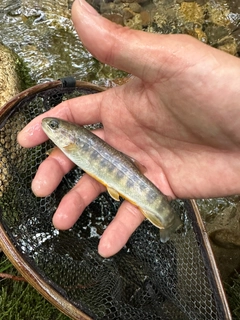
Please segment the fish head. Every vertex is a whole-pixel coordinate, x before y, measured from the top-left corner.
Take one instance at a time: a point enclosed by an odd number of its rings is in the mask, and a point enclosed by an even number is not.
[[[47,117],[42,119],[42,127],[45,129],[50,130],[54,132],[59,129],[60,123],[60,119],[51,117]]]
[[[45,133],[48,137],[48,138],[54,142],[54,144],[58,146],[61,150],[67,146],[76,142],[76,130],[74,130],[75,125],[64,120],[57,118],[51,117],[47,117],[42,119],[42,128]]]
[[[49,136],[50,134],[50,136],[58,134],[60,134],[62,129],[66,128],[66,121],[63,120],[58,118],[52,117],[47,117],[42,119],[42,128],[45,133]]]

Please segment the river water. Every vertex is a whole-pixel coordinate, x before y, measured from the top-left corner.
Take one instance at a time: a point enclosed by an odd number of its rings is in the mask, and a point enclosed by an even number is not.
[[[39,0],[2,0],[0,4],[0,42],[12,49],[27,63],[33,79],[37,83],[72,75],[78,79],[96,82],[122,76],[122,73],[96,61],[82,45],[78,38],[71,21],[71,6],[74,0]],[[238,27],[240,20],[240,6],[236,0],[231,2],[220,0],[197,0],[198,3],[179,0],[150,0],[144,1],[136,0],[136,2],[121,0],[107,1],[89,0],[103,15],[112,20],[127,26],[152,32],[167,33],[188,33],[213,46],[218,47],[238,55],[240,34]]]
[[[40,83],[49,80],[55,80],[59,78],[71,75],[79,79],[93,82],[102,79],[106,79],[110,76],[116,77],[122,73],[107,66],[100,64],[82,45],[78,38],[71,21],[71,1],[59,0],[61,1],[28,1],[2,0],[0,4],[0,42],[12,49],[20,56],[29,67],[31,76],[36,83]]]

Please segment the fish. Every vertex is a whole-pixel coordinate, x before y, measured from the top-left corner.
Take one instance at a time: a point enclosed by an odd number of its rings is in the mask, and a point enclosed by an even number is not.
[[[76,124],[58,118],[50,117],[46,117],[42,119],[42,129],[48,137],[69,159],[89,175],[105,186],[109,194],[114,200],[119,201],[121,197],[128,201],[138,208],[147,219],[154,225],[160,229],[160,240],[164,242],[168,241],[172,233],[179,229],[182,225],[181,219],[171,206],[167,196],[162,193],[142,172],[141,167],[138,163],[128,156],[114,148],[97,136],[90,130]]]

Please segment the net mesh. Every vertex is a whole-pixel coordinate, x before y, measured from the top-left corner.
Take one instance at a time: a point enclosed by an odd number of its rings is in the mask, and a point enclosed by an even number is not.
[[[88,206],[76,224],[69,231],[57,231],[52,224],[52,217],[62,197],[72,188],[82,175],[80,168],[73,168],[63,179],[59,186],[50,196],[43,198],[36,198],[31,191],[31,182],[40,164],[46,157],[46,153],[52,146],[50,141],[31,149],[24,149],[16,143],[17,134],[28,122],[39,114],[53,107],[62,101],[75,96],[95,93],[96,91],[80,87],[66,88],[59,86],[28,96],[12,107],[10,116],[2,122],[0,133],[1,152],[0,169],[0,219],[7,236],[27,263],[64,299],[93,319],[162,319],[166,320],[197,319],[227,319],[211,265],[209,261],[191,203],[180,200],[171,202],[184,222],[184,227],[173,235],[172,239],[164,244],[160,242],[158,229],[146,221],[135,231],[124,248],[116,255],[107,259],[100,257],[97,252],[99,238],[116,213],[119,204],[104,193]]]

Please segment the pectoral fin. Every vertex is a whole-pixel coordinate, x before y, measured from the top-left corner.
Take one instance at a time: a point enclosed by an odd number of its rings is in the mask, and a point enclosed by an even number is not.
[[[140,172],[144,174],[147,170],[146,167],[139,162],[135,159],[131,157],[130,156],[125,154],[126,153],[121,153],[130,160],[131,160],[133,164],[137,167]]]
[[[171,196],[166,196],[167,199],[170,203],[173,199],[173,197]]]
[[[51,153],[60,148],[56,147],[52,147],[54,148],[51,148],[47,150],[46,150],[45,154],[49,156]]]
[[[106,187],[109,194],[114,200],[119,201],[120,201],[119,195],[117,191],[114,189],[108,186]]]
[[[64,148],[63,146],[64,150],[68,151],[72,151],[76,150],[76,145],[74,143],[70,143],[70,144],[65,146]]]
[[[146,167],[139,162],[135,159],[131,157],[128,156],[130,159],[139,170],[140,172],[144,174],[147,170]]]

